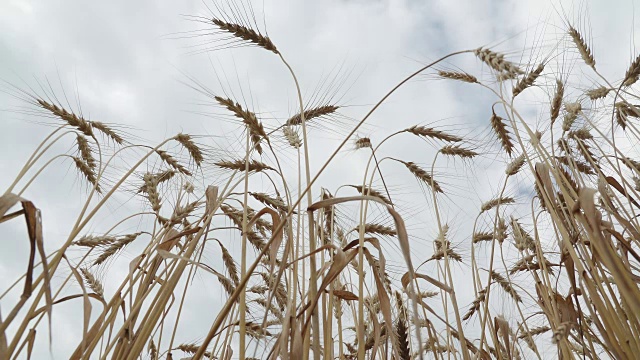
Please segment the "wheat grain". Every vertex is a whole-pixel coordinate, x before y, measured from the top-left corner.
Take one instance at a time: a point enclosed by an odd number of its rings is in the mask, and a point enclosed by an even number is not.
[[[500,274],[497,272],[492,270],[490,273],[490,276],[492,280],[499,284],[502,289],[511,296],[513,300],[517,302],[521,302],[522,300],[520,296],[510,282]]]
[[[294,128],[295,127],[287,125],[283,127],[283,129],[284,137],[291,146],[296,149],[300,148],[302,145],[302,141],[298,133]]]
[[[512,275],[518,272],[525,271],[536,271],[542,269],[541,263],[533,261],[538,255],[532,254],[524,257],[515,263],[508,272]],[[547,259],[543,257],[543,262],[545,265],[544,269],[550,274],[554,273],[552,268],[553,264]]]
[[[553,98],[551,102],[550,111],[550,118],[552,126],[558,117],[561,107],[563,101],[564,93],[564,85],[561,80],[557,79],[556,82],[556,90]]]
[[[396,301],[398,309],[398,317],[396,321],[395,332],[396,347],[398,350],[399,355],[399,359],[404,360],[411,360],[411,352],[409,342],[409,330],[407,324],[407,312],[402,301],[400,293],[396,291]]]
[[[148,346],[148,352],[151,360],[157,360],[158,358],[158,351],[153,339],[154,338],[150,339]]]
[[[496,75],[496,80],[499,82],[505,82],[505,81],[517,79],[517,78],[519,74],[515,72],[511,72],[506,71],[502,72],[498,72]]]
[[[514,145],[511,138],[510,133],[507,129],[506,123],[503,118],[499,116],[492,110],[492,115],[490,121],[493,129],[497,137],[500,141],[502,147],[509,156],[511,156],[513,151]]]
[[[570,130],[582,109],[581,102],[574,102],[572,103],[565,103],[565,109],[567,113],[564,118],[562,126],[562,130],[566,132]]]
[[[463,158],[472,158],[478,155],[480,155],[476,152],[456,145],[447,145],[440,149],[440,153],[451,156],[457,156]]]
[[[152,207],[152,210],[157,214],[161,208],[161,199],[159,193],[157,189],[158,181],[158,177],[150,173],[146,173],[143,177],[144,184],[143,186],[147,195],[148,200]]]
[[[77,134],[76,139],[77,145],[81,155],[82,160],[94,171],[97,165],[94,157],[93,157],[91,148],[88,141],[85,136],[81,135],[82,134]]]
[[[93,263],[93,265],[99,265],[106,261],[110,257],[125,247],[136,239],[143,232],[141,232],[125,235],[120,238],[115,242],[109,245],[98,257]]]
[[[626,71],[624,80],[623,81],[623,85],[628,87],[632,85],[636,82],[637,82],[640,77],[640,55],[638,55],[631,64],[627,71]]]
[[[575,169],[587,175],[593,175],[596,173],[591,166],[587,163],[581,161],[574,158],[571,158],[567,156],[556,156],[555,158],[562,164],[566,166],[571,169]]]
[[[595,101],[596,100],[606,97],[611,90],[611,89],[604,86],[588,90],[586,94],[590,99]]]
[[[572,26],[570,26],[568,31],[582,58],[585,63],[589,66],[595,69],[595,60],[590,48],[587,45],[584,39],[580,33]]]
[[[189,203],[184,206],[179,205],[179,204],[175,206],[171,217],[166,225],[167,226],[172,226],[180,223],[196,209],[199,204],[198,200],[193,202]]]
[[[96,247],[109,245],[117,240],[114,236],[103,235],[99,236],[86,235],[75,241],[71,244],[78,246],[93,248]]]
[[[229,296],[233,295],[233,294],[236,288],[231,280],[223,276],[217,276],[218,280],[221,284]]]
[[[262,124],[258,120],[254,112],[243,109],[240,104],[230,99],[217,96],[214,96],[215,100],[220,104],[224,106],[233,113],[236,117],[241,118],[248,130],[254,147],[259,154],[262,154],[262,148],[260,144],[261,140],[267,138],[267,135]]]
[[[72,157],[77,169],[84,175],[88,182],[95,186],[96,191],[101,194],[101,189],[97,181],[97,178],[95,172],[86,162],[81,159],[77,157]]]
[[[357,190],[360,194],[365,195],[377,197],[384,201],[385,203],[389,205],[393,205],[393,204],[390,199],[389,199],[381,192],[377,190],[370,187],[365,187],[358,185],[348,185],[351,187]]]
[[[495,238],[499,243],[501,246],[503,242],[507,237],[507,225],[504,219],[505,218],[499,217],[497,221],[497,225],[495,231]]]
[[[257,192],[249,192],[249,196],[250,195],[260,202],[274,209],[283,212],[288,212],[288,207],[280,197],[275,198],[265,193]]]
[[[444,78],[456,80],[465,82],[470,83],[479,83],[476,77],[467,73],[462,72],[442,71],[438,71],[438,75]]]
[[[545,65],[541,63],[536,68],[521,79],[517,82],[512,91],[513,97],[515,97],[527,88],[532,86],[535,82],[535,81],[541,74],[544,69]]]
[[[93,292],[102,298],[104,298],[104,291],[103,286],[94,276],[90,271],[85,268],[80,268],[80,270],[84,278],[86,283]]]
[[[472,243],[476,243],[484,241],[490,241],[494,239],[494,235],[493,232],[477,232],[473,234],[472,239]]]
[[[535,251],[536,247],[535,241],[519,222],[518,220],[512,217],[511,222],[512,232],[514,237],[516,249],[523,251],[527,249],[532,250],[530,251]]]
[[[476,297],[473,301],[470,307],[461,320],[465,320],[465,321],[469,319],[480,309],[480,305],[485,301],[486,293],[486,289],[481,289]]]
[[[439,250],[434,253],[429,259],[430,260],[441,260],[445,258],[445,254],[450,260],[458,261],[456,262],[462,262],[462,256],[453,249],[448,247],[447,248],[446,250]]]
[[[366,137],[360,137],[362,138],[357,138],[354,143],[355,147],[355,149],[372,148],[371,142],[370,138]]]
[[[198,146],[193,141],[190,135],[181,133],[174,138],[184,147],[185,147],[196,164],[196,165],[200,167],[204,159],[202,152]]]
[[[265,36],[254,30],[244,26],[224,21],[220,19],[213,18],[211,21],[222,30],[230,33],[236,37],[254,44],[278,55],[279,53],[277,49],[269,37]]]
[[[58,107],[57,105],[51,104],[46,101],[41,99],[37,99],[38,104],[43,108],[49,111],[54,115],[60,118],[66,122],[70,125],[80,130],[83,134],[89,137],[93,137],[91,123],[83,118],[78,116],[71,112],[69,112],[63,108]]]
[[[511,204],[515,203],[515,199],[512,197],[499,197],[490,200],[482,204],[481,209],[481,213],[484,212],[488,211],[493,208],[500,205],[504,205]]]
[[[516,175],[522,168],[526,160],[524,154],[521,154],[521,155],[517,157],[512,161],[509,163],[505,170],[506,175],[511,176]]]
[[[575,139],[585,140],[589,140],[593,139],[593,136],[588,128],[581,128],[579,129],[570,131],[567,135],[569,137]]]
[[[640,110],[637,106],[629,104],[625,102],[616,102],[614,107],[616,114],[616,119],[619,125],[624,129],[626,129],[626,122],[628,121],[628,117],[640,118]]]
[[[160,184],[168,181],[172,179],[176,174],[177,173],[173,170],[166,170],[161,172],[152,174],[150,173],[146,173],[145,176],[152,176],[155,180],[155,184],[156,186]],[[145,193],[147,192],[147,188],[145,184],[145,183],[142,184],[138,190],[138,193]],[[144,175],[143,178],[144,180]]]
[[[196,344],[191,343],[189,344],[183,344],[179,345],[176,349],[180,350],[186,353],[193,354],[197,352],[200,347],[200,345],[196,345]],[[204,354],[205,357],[210,358],[212,357],[212,353],[206,352]]]
[[[285,286],[282,282],[278,282],[275,274],[269,274],[261,272],[260,274],[264,282],[268,285],[271,290],[275,289],[275,298],[278,305],[281,310],[285,310],[287,303],[287,291]]]
[[[219,167],[225,169],[234,170],[244,172],[246,168],[245,161],[240,159],[235,160],[222,160],[213,164]],[[250,160],[248,163],[248,172],[259,172],[267,170],[274,170],[273,168],[261,162],[254,160]]]
[[[325,105],[317,107],[306,110],[302,113],[304,116],[305,122],[308,122],[312,120],[333,114],[339,109],[339,106],[331,105]],[[302,117],[300,113],[298,113],[288,119],[285,123],[286,126],[301,125],[302,123]]]
[[[124,143],[124,139],[112,129],[107,125],[101,122],[97,121],[91,121],[91,127],[96,130],[97,130],[118,144],[121,145]]]
[[[262,298],[259,298],[255,300],[257,303],[263,307],[268,311],[269,311],[279,319],[283,319],[283,315],[281,311],[272,303],[268,305],[266,300]]]
[[[396,236],[397,234],[395,230],[389,227],[380,224],[368,223],[363,225],[364,228],[363,231],[366,234],[376,234],[386,236]],[[357,227],[352,230],[357,231],[361,228]]]
[[[522,72],[516,65],[504,59],[504,55],[492,51],[488,49],[479,48],[474,51],[476,56],[486,64],[495,70],[499,72],[504,72],[516,74],[521,74]]]
[[[461,137],[453,135],[437,130],[433,128],[422,126],[417,126],[417,125],[410,128],[404,130],[411,133],[417,136],[436,139],[449,142],[459,142],[463,140]]]
[[[166,163],[174,169],[179,172],[185,175],[190,176],[192,175],[190,171],[188,170],[178,162],[178,161],[165,151],[161,150],[156,150],[156,152],[165,163]]]
[[[430,174],[416,164],[412,162],[402,162],[407,168],[416,178],[424,183],[430,187],[436,192],[443,193],[443,191],[438,182],[435,181]]]

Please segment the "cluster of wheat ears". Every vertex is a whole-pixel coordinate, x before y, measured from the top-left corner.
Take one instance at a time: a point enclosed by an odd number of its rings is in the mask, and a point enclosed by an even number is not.
[[[423,67],[400,82],[351,126],[339,145],[313,175],[310,169],[309,125],[321,125],[341,112],[338,104],[305,105],[295,73],[276,44],[237,12],[211,19],[197,19],[215,29],[208,33],[229,47],[248,45],[273,54],[289,71],[297,93],[297,113],[275,127],[265,126],[256,111],[230,97],[213,95],[209,100],[236,120],[246,141],[246,151],[229,158],[216,157],[196,136],[181,133],[153,146],[136,144],[114,126],[84,118],[51,97],[16,89],[16,94],[38,112],[59,122],[31,155],[0,199],[0,223],[26,221],[29,247],[27,272],[0,295],[3,305],[0,324],[0,359],[31,357],[37,337],[46,336],[55,309],[63,303],[76,302],[84,324],[75,349],[61,356],[76,359],[170,359],[186,357],[196,359],[266,358],[271,359],[402,359],[427,358],[497,359],[562,357],[631,359],[640,354],[640,203],[640,163],[617,143],[638,143],[640,110],[634,85],[640,77],[640,56],[633,61],[619,82],[611,83],[600,74],[588,42],[575,27],[567,25],[562,52],[579,54],[581,71],[590,71],[597,85],[586,91],[570,87],[567,74],[550,68],[550,61],[525,65],[510,61],[502,54],[485,47],[452,53]],[[471,162],[483,154],[458,134],[419,124],[395,132],[378,142],[358,135],[364,122],[404,83],[425,74],[483,89],[495,97],[487,123],[493,131],[492,140],[505,160],[500,192],[479,207],[472,232],[455,246],[439,209],[446,201],[447,183],[433,173],[437,158]],[[71,161],[89,187],[85,202],[61,247],[47,254],[39,200],[26,198],[30,186],[53,161]],[[403,219],[403,210],[385,183],[381,161],[398,163],[425,192],[437,229],[426,268],[416,264],[414,242]],[[369,154],[362,182],[328,192],[316,181],[345,146]],[[386,156],[380,149],[390,138],[421,138],[437,150],[431,167]],[[143,199],[143,207],[102,233],[90,233],[91,225],[115,196],[124,193]],[[534,91],[548,95],[543,129],[535,129],[515,108],[521,94]],[[187,298],[199,285],[196,276],[226,292],[223,302],[214,308],[196,309],[184,306]],[[445,59],[474,56],[488,74],[483,77],[443,67]],[[197,343],[181,338],[181,317],[195,311],[205,326]],[[108,277],[104,286],[99,275],[125,250],[132,258],[122,278]],[[505,192],[508,182],[528,181],[531,196],[512,197]],[[50,156],[52,145],[73,139],[75,145],[70,153]],[[150,218],[133,233],[122,233],[121,225],[134,218]],[[456,266],[465,266],[469,287],[461,287],[451,275]],[[289,159],[297,155],[296,176],[286,179],[282,162]],[[401,261],[389,272],[388,249],[399,249]],[[524,204],[528,212],[510,212],[514,202]],[[343,209],[356,207],[358,215],[348,217]],[[473,301],[460,302],[460,297],[473,292]],[[115,166],[123,158],[127,159],[125,171]],[[212,168],[220,182],[212,183]],[[499,309],[514,309],[505,316]]]

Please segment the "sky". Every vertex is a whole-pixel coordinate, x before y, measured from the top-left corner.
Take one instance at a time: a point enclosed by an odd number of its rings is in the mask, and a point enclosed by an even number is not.
[[[4,192],[26,159],[51,129],[52,119],[35,115],[31,106],[15,96],[17,88],[41,94],[52,89],[57,95],[66,94],[72,109],[90,119],[113,123],[133,137],[152,144],[181,132],[197,135],[220,155],[236,150],[237,130],[199,89],[241,97],[272,126],[296,112],[296,93],[290,75],[274,55],[252,47],[233,48],[216,46],[204,30],[213,28],[194,20],[194,15],[209,18],[216,12],[213,0],[155,1],[150,0],[94,2],[67,0],[48,1],[4,0],[0,2],[0,136],[0,188]],[[632,1],[508,1],[472,0],[440,1],[382,0],[368,1],[344,0],[310,1],[266,0],[252,3],[259,28],[271,38],[297,74],[306,102],[328,99],[342,106],[334,128],[313,130],[312,174],[326,160],[354,121],[360,118],[394,85],[421,66],[451,52],[488,46],[506,53],[509,59],[530,68],[540,61],[557,61],[546,58],[563,36],[568,21],[587,34],[601,72],[610,79],[620,79],[636,51],[634,15],[637,11]],[[411,81],[381,107],[358,134],[378,141],[393,131],[417,124],[431,124],[477,140],[488,140],[490,105],[495,101],[489,93],[435,78],[432,71]],[[460,227],[458,241],[463,242],[467,220],[476,214],[480,204],[498,191],[495,179],[503,174],[500,155],[494,150],[485,149],[480,168],[443,160],[437,168],[451,185],[444,217]],[[62,241],[83,200],[69,196],[85,186],[67,162],[60,161],[49,167],[24,195],[41,208],[49,248]],[[0,256],[0,290],[23,272],[27,252],[23,224],[1,224],[4,244]],[[366,157],[350,148],[340,152],[336,161],[319,180],[323,187],[336,190],[341,184],[361,182]],[[413,250],[416,256],[431,250],[434,227],[425,208],[407,206],[410,230],[420,234]],[[63,334],[50,353],[44,342],[37,347],[38,358],[62,359],[74,343],[74,308],[67,308],[58,315],[70,321],[58,323]],[[420,142],[398,141],[389,143],[384,154],[429,165],[434,151]],[[407,196],[424,196],[411,177],[397,175],[399,167],[388,167],[395,189]],[[484,69],[476,58],[467,54],[443,64],[441,70],[463,69],[479,76]],[[535,106],[549,99],[539,94],[523,98],[522,106],[534,125],[544,120]],[[108,208],[112,212],[124,211],[141,203],[122,199]],[[587,73],[576,86],[585,90],[593,85],[596,77]],[[0,303],[3,315],[11,306],[4,299]],[[191,332],[186,340],[196,340],[203,335]],[[107,227],[107,221],[93,225],[93,230]],[[221,297],[211,290],[208,296],[219,302]],[[462,294],[463,305],[472,301],[468,294]],[[513,194],[529,191],[516,185]],[[556,73],[544,74],[552,82]],[[193,300],[203,305],[207,299]]]

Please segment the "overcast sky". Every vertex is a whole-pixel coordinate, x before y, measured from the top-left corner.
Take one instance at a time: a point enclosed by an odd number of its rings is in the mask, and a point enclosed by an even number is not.
[[[0,190],[4,192],[28,156],[51,128],[52,120],[25,114],[30,106],[13,97],[12,85],[41,94],[50,86],[58,95],[65,91],[75,112],[81,111],[89,119],[119,124],[126,132],[153,144],[179,132],[214,136],[207,145],[233,143],[234,138],[214,138],[230,126],[217,115],[222,111],[207,105],[212,101],[192,88],[202,84],[215,93],[241,94],[268,125],[276,124],[296,112],[296,94],[289,74],[274,55],[257,48],[212,49],[207,37],[196,31],[210,27],[193,21],[191,14],[211,18],[212,0],[151,1],[0,0],[0,8],[0,104]],[[467,0],[312,1],[266,0],[254,3],[258,26],[265,31],[297,72],[306,101],[324,95],[342,106],[339,125],[329,131],[314,130],[312,168],[318,168],[337,144],[351,120],[358,119],[396,83],[422,65],[451,52],[493,45],[527,68],[545,59],[564,35],[567,19],[587,35],[602,74],[613,80],[619,79],[636,53],[633,1],[600,0],[587,2]],[[379,140],[391,132],[417,124],[432,124],[478,140],[488,140],[490,107],[494,100],[487,92],[436,79],[434,75],[425,75],[407,85],[373,116],[360,135]],[[68,194],[84,187],[67,162],[59,162],[23,195],[42,209],[47,244],[52,247],[66,235],[82,199],[72,200]],[[469,169],[454,162],[440,162],[445,182],[450,181],[450,204],[443,213],[447,221],[463,224],[476,214],[480,202],[490,198],[498,191],[496,179],[504,170],[496,151],[489,151],[482,160],[491,165],[481,170]],[[0,251],[0,291],[24,271],[26,253],[23,224],[0,224],[4,251]],[[344,150],[320,182],[334,191],[340,184],[361,182],[366,157]],[[429,165],[434,152],[422,142],[391,142],[384,154]],[[53,346],[54,358],[63,359],[79,334],[77,325],[60,325],[59,329],[66,331]],[[443,65],[442,69],[461,69],[480,75],[481,65],[472,55],[464,55]],[[425,206],[408,206],[406,212],[417,217],[408,221],[413,232],[433,231],[433,225],[420,225],[433,217],[421,213]],[[397,176],[395,183],[397,191],[422,196],[421,190],[409,176]],[[522,101],[533,125],[543,121],[534,106],[548,99],[531,97]],[[430,250],[434,233],[418,234],[414,254]],[[577,86],[583,89],[591,88],[594,75],[587,74]],[[37,358],[49,358],[47,347],[40,343]],[[184,341],[197,341],[203,334],[191,332]],[[471,301],[469,294],[462,294],[464,308]],[[3,301],[1,310],[4,315],[12,306]],[[400,168],[389,166],[390,178]],[[459,243],[469,234],[459,230]],[[550,82],[557,74],[544,73]],[[73,317],[71,310],[60,315]]]

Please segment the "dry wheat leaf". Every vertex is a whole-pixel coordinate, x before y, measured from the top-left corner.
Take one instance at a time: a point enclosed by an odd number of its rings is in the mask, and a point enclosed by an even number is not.
[[[349,301],[358,300],[358,296],[353,293],[349,291],[343,290],[339,290],[335,289],[337,290],[333,290],[333,295],[343,300]]]
[[[616,179],[610,176],[606,176],[605,178],[608,184],[615,188],[618,192],[620,192],[623,196],[628,197],[632,204],[633,204],[637,207],[640,208],[640,204],[637,203],[635,199],[628,194],[628,193],[621,185]]]
[[[20,197],[12,193],[10,193],[0,196],[0,219],[2,219],[6,212],[11,208],[19,201],[24,200]]]
[[[217,207],[218,197],[218,188],[217,186],[209,185],[206,190],[205,193],[206,198],[205,213],[212,216],[213,210],[214,212]]]

